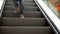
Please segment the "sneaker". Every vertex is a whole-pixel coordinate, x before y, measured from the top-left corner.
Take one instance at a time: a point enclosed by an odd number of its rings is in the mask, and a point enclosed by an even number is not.
[[[17,11],[14,11],[14,13],[17,13]]]
[[[20,18],[24,18],[24,15],[20,15]]]

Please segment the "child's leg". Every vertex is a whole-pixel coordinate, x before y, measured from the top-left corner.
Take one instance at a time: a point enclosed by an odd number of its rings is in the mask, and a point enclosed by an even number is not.
[[[24,18],[23,11],[23,9],[22,6],[23,8],[22,4],[22,0],[20,0],[20,17],[23,18]]]
[[[23,9],[21,5],[20,13],[20,17],[23,18],[24,18],[23,11]]]
[[[18,5],[18,1],[16,1],[15,7],[16,5],[14,13],[16,13],[20,10]]]

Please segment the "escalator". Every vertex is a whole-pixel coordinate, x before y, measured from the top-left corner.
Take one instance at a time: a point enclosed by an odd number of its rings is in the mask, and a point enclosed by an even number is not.
[[[3,11],[2,22],[0,24],[0,34],[54,34],[54,32],[49,25],[47,21],[44,17],[43,15],[33,0],[23,0],[24,8],[23,12],[24,14],[24,18],[20,18],[19,15],[14,13],[15,9],[15,8],[14,4],[12,0],[6,0],[6,3]]]

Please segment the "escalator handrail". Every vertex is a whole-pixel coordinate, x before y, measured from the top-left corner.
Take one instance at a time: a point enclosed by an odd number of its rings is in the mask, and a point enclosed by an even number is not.
[[[5,5],[6,0],[0,0],[0,19],[2,17],[2,13]]]
[[[55,27],[56,30],[58,30],[56,31],[60,33],[60,20],[53,12],[43,1],[44,0],[34,0],[37,5],[38,5],[39,9],[41,9],[42,8],[44,13],[47,15],[52,22],[52,23]]]

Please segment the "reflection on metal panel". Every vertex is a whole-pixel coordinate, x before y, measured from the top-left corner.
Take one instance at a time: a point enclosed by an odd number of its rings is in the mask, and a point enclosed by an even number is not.
[[[0,16],[1,18],[2,13],[5,3],[6,0],[0,0]]]
[[[60,32],[60,20],[53,12],[42,0],[36,0],[41,7],[42,7],[44,11],[53,23],[59,32]]]

